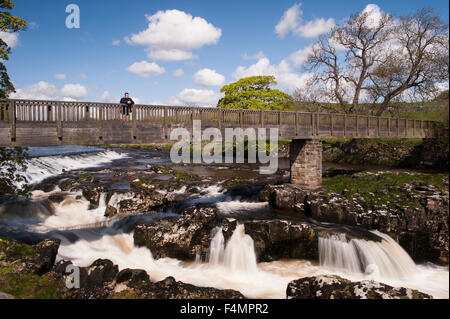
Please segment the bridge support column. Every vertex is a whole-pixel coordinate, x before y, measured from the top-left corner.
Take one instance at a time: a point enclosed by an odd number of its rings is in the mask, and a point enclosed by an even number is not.
[[[322,182],[322,143],[316,139],[293,139],[290,145],[290,162],[291,172],[290,183],[312,189],[320,187]]]

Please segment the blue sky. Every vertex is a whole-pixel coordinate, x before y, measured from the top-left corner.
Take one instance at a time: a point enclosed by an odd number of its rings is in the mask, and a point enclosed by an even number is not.
[[[237,1],[144,1],[139,0],[127,1],[43,0],[39,1],[15,0],[14,14],[23,18],[29,23],[29,28],[14,38],[7,38],[14,48],[6,67],[17,89],[16,98],[28,98],[118,102],[118,98],[127,90],[139,103],[154,104],[214,104],[220,96],[220,87],[241,77],[261,73],[270,73],[276,75],[280,89],[290,93],[304,81],[301,65],[304,50],[317,41],[317,36],[335,23],[339,23],[352,13],[360,12],[368,6],[397,16],[411,13],[427,5],[432,6],[444,21],[448,23],[448,1],[306,1],[300,2],[279,0]],[[65,24],[68,14],[64,11],[69,3],[77,4],[80,9],[80,29],[68,29]]]

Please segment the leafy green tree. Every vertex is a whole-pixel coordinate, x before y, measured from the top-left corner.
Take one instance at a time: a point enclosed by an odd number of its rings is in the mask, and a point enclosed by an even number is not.
[[[13,9],[14,5],[12,1],[8,0],[0,0],[0,31],[5,32],[17,32],[26,28],[26,22],[22,19],[11,15],[9,11]],[[0,38],[0,98],[7,98],[10,93],[15,91],[14,86],[9,77],[7,73],[7,70],[3,62],[4,61],[9,60],[9,56],[11,49],[8,45],[4,40]]]
[[[11,194],[16,198],[19,196],[28,196],[29,191],[29,187],[24,176],[18,173],[18,171],[25,171],[27,167],[27,149],[20,147],[0,147],[0,194]],[[13,9],[14,5],[12,1],[8,0],[0,0],[0,31],[4,33],[10,33],[17,32],[26,28],[26,22],[22,19],[11,15],[10,11]],[[7,73],[7,70],[3,62],[9,60],[9,56],[11,49],[4,40],[0,37],[0,98],[7,98],[11,92],[15,92],[14,86]]]
[[[0,195],[5,194],[11,194],[16,198],[20,196],[28,197],[29,193],[29,186],[26,179],[22,174],[18,174],[18,171],[25,171],[27,168],[27,164],[26,160],[28,156],[27,152],[27,148],[17,147],[0,147]]]
[[[243,78],[235,82],[226,85],[222,87],[221,92],[226,94],[223,98],[218,101],[218,106],[223,108],[244,109],[282,110],[286,110],[290,109],[291,96],[279,90],[269,88],[277,83],[274,76],[253,76],[251,77]]]

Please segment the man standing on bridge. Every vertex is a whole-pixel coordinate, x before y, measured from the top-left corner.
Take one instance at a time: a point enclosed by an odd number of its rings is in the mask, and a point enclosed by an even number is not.
[[[121,97],[120,103],[122,106],[122,112],[123,120],[125,121],[129,121],[129,116],[132,112],[132,106],[134,105],[134,101],[129,97],[129,93],[125,93],[124,97],[122,99]]]

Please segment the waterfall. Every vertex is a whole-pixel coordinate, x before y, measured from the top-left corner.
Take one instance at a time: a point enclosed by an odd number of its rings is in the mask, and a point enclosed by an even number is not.
[[[219,265],[224,262],[223,261],[223,257],[225,249],[225,240],[222,231],[222,227],[215,227],[212,232],[213,236],[210,244],[209,253],[209,261],[208,261],[210,265]]]
[[[416,265],[409,255],[404,251],[402,247],[398,244],[389,236],[374,230],[373,233],[381,238],[380,242],[364,240],[355,238],[348,240],[345,234],[323,236],[319,237],[319,253],[320,265],[328,270],[339,271],[348,274],[363,274],[368,275],[374,279],[378,280],[382,278],[400,279],[405,279],[414,275],[416,271]]]
[[[225,246],[224,242],[224,238],[221,227],[216,227],[213,231],[214,235],[211,241],[209,255],[209,265],[220,265],[231,271],[250,272],[256,272],[258,271],[253,239],[249,235],[245,234],[245,229],[244,225],[237,225],[232,235]]]
[[[107,150],[107,151],[95,153],[88,153],[84,154],[59,156],[47,156],[30,158],[26,161],[28,166],[26,171],[21,173],[27,180],[31,184],[40,182],[48,177],[57,175],[63,173],[64,171],[68,171],[76,169],[84,169],[90,167],[97,167],[111,162],[115,160],[124,158],[128,155],[114,151]]]

